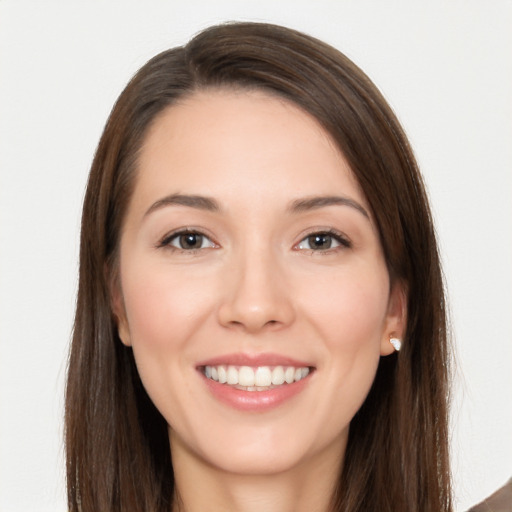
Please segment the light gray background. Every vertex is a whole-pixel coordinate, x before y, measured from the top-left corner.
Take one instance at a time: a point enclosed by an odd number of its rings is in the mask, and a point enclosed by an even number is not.
[[[244,19],[282,23],[307,32],[336,46],[359,64],[379,86],[397,112],[410,137],[426,179],[436,217],[451,304],[458,363],[452,418],[453,467],[457,510],[461,511],[490,493],[512,476],[512,101],[512,2],[508,1],[299,1],[260,1],[112,2],[34,2],[0,0],[0,510],[5,511],[65,511],[62,435],[62,409],[67,347],[71,329],[76,287],[79,217],[86,177],[93,153],[111,106],[130,76],[155,52],[186,42],[193,33],[217,21]]]

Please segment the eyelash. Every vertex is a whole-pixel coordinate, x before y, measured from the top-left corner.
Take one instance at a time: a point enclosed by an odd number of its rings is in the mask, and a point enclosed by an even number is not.
[[[316,253],[323,255],[331,254],[336,251],[346,249],[352,248],[352,244],[350,240],[342,233],[334,229],[330,228],[331,229],[316,229],[311,231],[302,238],[299,243],[294,246],[298,250],[305,250],[311,253],[311,254]],[[339,244],[339,246],[331,248],[315,250],[313,249],[299,249],[299,246],[304,243],[307,239],[314,236],[321,236],[330,237]]]
[[[213,248],[217,246],[217,244],[211,240],[209,236],[199,230],[190,228],[186,228],[168,234],[157,244],[157,248],[161,248],[173,251],[174,252],[185,253],[189,255],[195,254],[204,249],[209,248]],[[204,247],[184,249],[185,248],[176,247],[171,244],[174,240],[187,235],[193,235],[202,237],[207,240],[211,243],[211,247]]]
[[[341,249],[349,249],[353,246],[348,238],[342,233],[331,228],[326,230],[319,229],[311,231],[302,238],[294,247],[295,250],[303,250],[312,253],[329,254]],[[207,235],[199,230],[188,228],[167,234],[157,245],[156,247],[193,255],[206,248],[213,248],[218,245]],[[203,247],[186,249],[177,247],[171,245],[172,241],[182,236],[193,235],[202,237],[208,240],[212,245],[209,247]],[[311,248],[309,249],[298,247],[302,244],[309,238],[315,236],[330,237],[340,245],[333,248],[321,249],[316,250]]]

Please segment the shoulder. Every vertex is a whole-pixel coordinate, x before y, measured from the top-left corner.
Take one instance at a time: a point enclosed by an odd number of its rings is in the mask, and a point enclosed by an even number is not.
[[[512,512],[512,478],[507,483],[488,498],[468,511],[469,512]]]

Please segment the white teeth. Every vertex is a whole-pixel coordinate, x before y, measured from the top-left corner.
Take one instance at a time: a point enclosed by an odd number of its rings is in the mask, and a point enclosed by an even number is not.
[[[205,366],[203,372],[206,377],[215,381],[249,391],[265,391],[274,387],[299,381],[307,376],[310,372],[310,367],[285,367],[281,366],[271,367],[266,366],[256,367],[243,366],[239,367],[233,366],[220,365],[216,366]]]
[[[269,386],[272,384],[271,371],[269,367],[258,367],[255,373],[255,385],[263,387],[264,386]]]
[[[218,379],[219,383],[226,383],[227,381],[227,375],[226,370],[224,366],[218,366],[217,369],[218,375]]]
[[[239,370],[238,375],[238,383],[242,386],[253,387],[255,384],[255,375],[254,370],[250,367],[246,366],[242,366]]]
[[[275,385],[280,385],[284,383],[285,381],[285,375],[284,370],[282,366],[278,366],[273,369],[272,374],[272,384]]]
[[[229,366],[227,370],[227,384],[231,385],[235,385],[238,384],[239,379],[238,378],[238,372],[236,368],[232,366]]]

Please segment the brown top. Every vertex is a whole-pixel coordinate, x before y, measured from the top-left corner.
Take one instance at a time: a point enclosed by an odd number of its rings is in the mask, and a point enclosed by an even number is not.
[[[488,498],[468,511],[469,512],[512,512],[512,478],[507,483]]]

